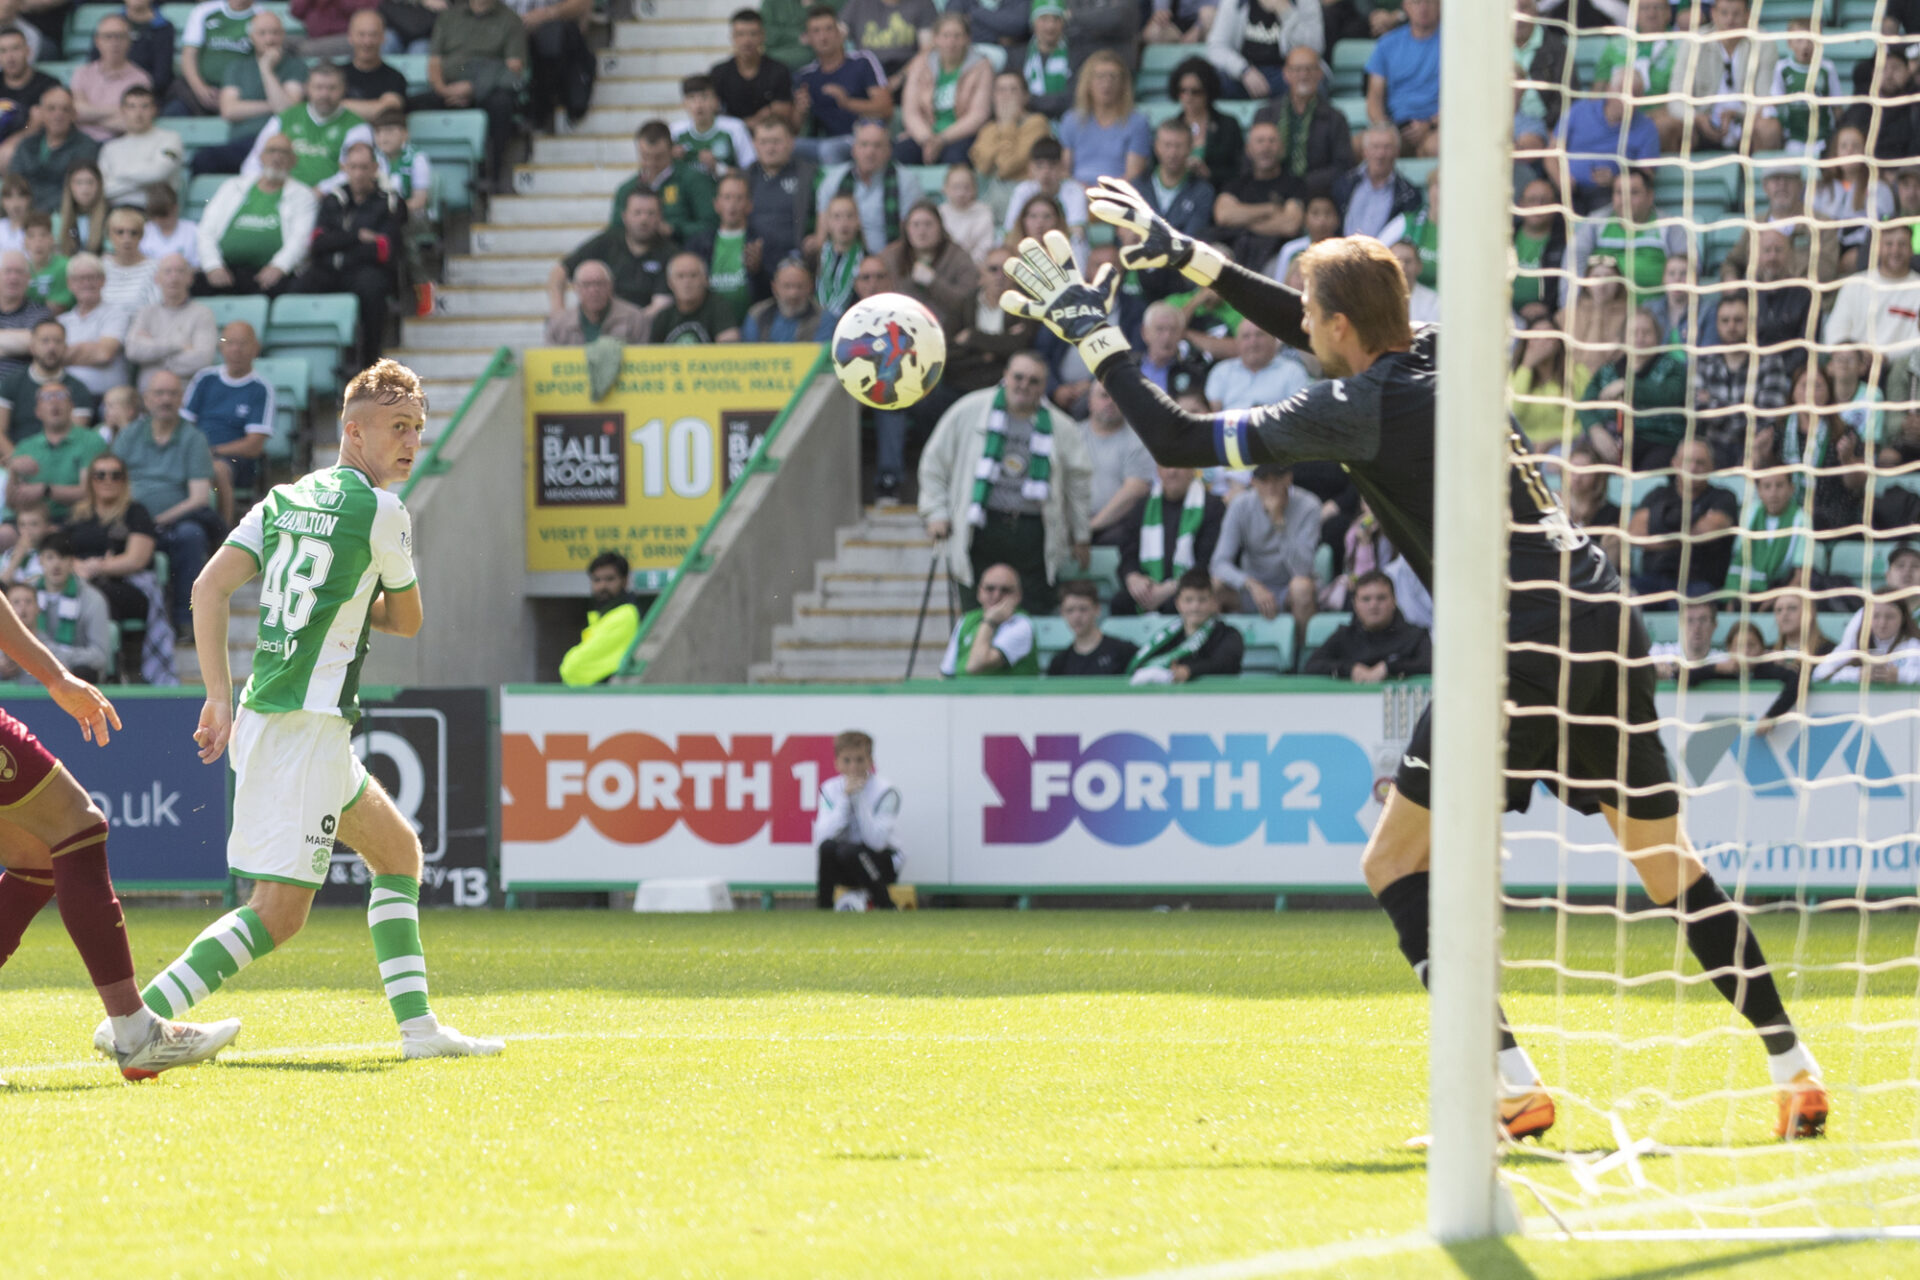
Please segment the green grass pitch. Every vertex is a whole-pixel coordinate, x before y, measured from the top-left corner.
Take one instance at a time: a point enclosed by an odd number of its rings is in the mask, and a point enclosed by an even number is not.
[[[0,1241],[0,1277],[742,1277],[1441,1276],[1911,1276],[1920,1273],[1920,1246],[1908,1244],[1591,1244],[1530,1237],[1444,1251],[1423,1244],[1425,1162],[1401,1143],[1424,1128],[1427,1006],[1376,913],[996,913],[648,917],[603,913],[428,913],[423,921],[437,1012],[461,1029],[516,1037],[500,1060],[402,1063],[360,912],[322,911],[296,943],[246,972],[202,1009],[248,1023],[235,1051],[217,1064],[129,1086],[87,1052],[99,1008],[51,909],[0,975]],[[1644,1093],[1624,1114],[1666,1143],[1737,1143],[1736,1161],[1667,1157],[1646,1162],[1653,1180],[1685,1175],[1702,1191],[1807,1178],[1829,1222],[1920,1221],[1919,1177],[1853,1180],[1873,1163],[1912,1158],[1920,1123],[1911,1089],[1839,1093],[1831,1139],[1785,1151],[1771,1144],[1761,1051],[1748,1037],[1714,1037],[1725,1008],[1707,987],[1677,1003],[1670,983],[1620,997],[1611,983],[1557,985],[1550,973],[1509,973],[1507,1005],[1517,1023],[1707,1036],[1690,1047],[1623,1051],[1535,1032],[1531,1047],[1550,1081],[1600,1093],[1756,1091],[1673,1109]],[[1787,979],[1789,1001],[1835,1079],[1901,1081],[1914,1077],[1915,969],[1896,963],[1882,975],[1800,973]],[[1912,915],[1871,916],[1762,919],[1769,951],[1810,964],[1914,956]],[[174,957],[209,913],[139,909],[129,919],[143,975]],[[1571,962],[1611,972],[1617,935],[1611,920],[1573,920],[1566,941]],[[1673,963],[1669,923],[1625,929],[1631,970]],[[1510,916],[1509,955],[1553,955],[1554,918]],[[1579,1150],[1609,1143],[1601,1116],[1573,1107],[1553,1136]],[[1556,1161],[1510,1154],[1506,1167],[1555,1187],[1571,1185]]]

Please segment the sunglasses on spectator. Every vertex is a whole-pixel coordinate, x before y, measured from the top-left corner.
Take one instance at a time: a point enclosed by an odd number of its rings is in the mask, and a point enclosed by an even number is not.
[[[91,475],[94,480],[118,482],[126,478],[127,472],[121,469],[99,470],[92,470]]]

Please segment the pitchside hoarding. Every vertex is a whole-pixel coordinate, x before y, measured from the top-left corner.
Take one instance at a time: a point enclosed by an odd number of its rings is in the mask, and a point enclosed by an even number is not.
[[[37,688],[8,690],[8,709],[28,726],[90,794],[110,822],[109,861],[114,880],[122,886],[217,885],[226,882],[227,765],[202,765],[193,738],[203,701],[199,696],[125,696],[125,690],[108,690],[123,724],[103,747],[83,740],[77,724]]]
[[[1252,695],[1230,689],[1098,698],[1043,691],[1027,694],[642,695],[505,692],[502,706],[502,885],[631,885],[651,876],[719,876],[740,883],[805,883],[813,877],[811,825],[819,782],[831,775],[833,732],[858,727],[875,736],[878,765],[904,796],[897,843],[906,856],[904,878],[925,885],[1038,887],[1356,888],[1361,850],[1424,694],[1409,688]],[[1773,691],[1662,695],[1662,714],[1687,720],[1665,734],[1691,793],[1686,824],[1723,879],[1770,887],[1912,887],[1920,861],[1914,840],[1917,699],[1907,694],[1818,693],[1811,707],[1819,724],[1756,738],[1750,725]],[[1611,888],[1622,871],[1602,823],[1578,818],[1540,794],[1529,813],[1508,818],[1508,883]]]

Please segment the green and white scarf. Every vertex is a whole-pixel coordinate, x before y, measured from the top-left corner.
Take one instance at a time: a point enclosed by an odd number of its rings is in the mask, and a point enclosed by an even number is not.
[[[986,504],[993,486],[1002,476],[1008,418],[1004,388],[997,388],[987,420],[983,454],[977,465],[967,518],[970,525],[981,528],[986,522]],[[1022,497],[1043,505],[1050,494],[1051,456],[1053,452],[1053,427],[1049,410],[1043,402],[1035,413],[1030,443],[1027,473],[1022,483]]]
[[[1163,517],[1163,486],[1156,477],[1146,504],[1140,538],[1140,558],[1142,569],[1155,583],[1165,581],[1169,576],[1165,543],[1165,527]],[[1203,522],[1207,487],[1196,478],[1189,486],[1179,515],[1176,540],[1172,558],[1172,577],[1195,566],[1195,537]]]
[[[77,574],[69,574],[64,588],[49,610],[43,605],[41,620],[42,634],[47,634],[45,630],[48,614],[52,614],[55,622],[50,636],[59,645],[71,647],[76,643],[77,624],[81,611],[79,597],[81,584]],[[49,589],[43,577],[37,585],[38,592],[44,597]]]
[[[816,290],[816,299],[823,313],[837,314],[850,303],[858,264],[865,247],[857,240],[852,250],[842,253],[830,241],[822,246]]]
[[[901,169],[897,164],[889,163],[881,179],[885,238],[889,244],[901,238]],[[854,168],[850,163],[834,194],[853,196],[858,204],[856,189],[857,176]]]
[[[1071,65],[1064,42],[1050,53],[1041,51],[1037,45],[1030,45],[1023,67],[1023,77],[1032,96],[1065,93],[1071,85]]]
[[[1211,618],[1190,635],[1179,638],[1185,622],[1177,619],[1170,622],[1153,636],[1149,643],[1138,652],[1128,665],[1126,673],[1130,675],[1139,670],[1156,668],[1167,669],[1204,647],[1219,623],[1218,618]]]

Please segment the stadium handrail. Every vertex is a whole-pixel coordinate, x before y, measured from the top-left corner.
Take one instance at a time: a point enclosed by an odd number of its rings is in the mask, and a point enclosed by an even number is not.
[[[702,528],[680,564],[670,575],[664,588],[647,610],[618,672],[618,677],[634,677],[643,673],[645,665],[634,657],[650,635],[656,619],[663,615],[681,580],[686,574],[707,572],[712,566],[712,558],[706,554],[707,541],[729,512],[732,504],[750,476],[777,470],[779,464],[770,457],[771,449],[804,395],[829,364],[829,347],[823,343],[815,360],[799,381],[792,396],[763,434],[736,481],[728,487],[712,515]]]
[[[424,478],[444,474],[451,469],[451,464],[441,460],[442,447],[456,434],[482,390],[495,378],[510,376],[515,368],[513,353],[509,346],[498,347],[487,365],[473,383],[469,391],[445,428],[433,438],[398,493],[403,503],[411,497],[416,487]]]

